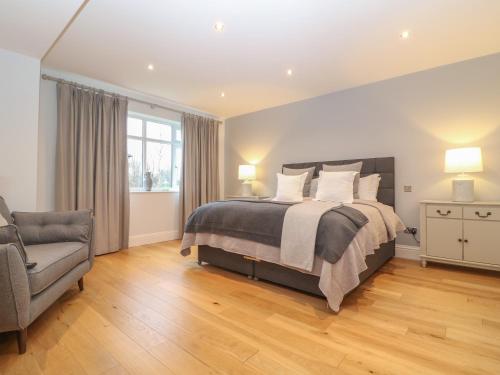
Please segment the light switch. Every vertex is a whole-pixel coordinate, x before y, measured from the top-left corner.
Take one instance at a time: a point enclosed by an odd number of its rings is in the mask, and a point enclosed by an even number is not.
[[[412,186],[410,185],[404,185],[404,192],[412,192]]]

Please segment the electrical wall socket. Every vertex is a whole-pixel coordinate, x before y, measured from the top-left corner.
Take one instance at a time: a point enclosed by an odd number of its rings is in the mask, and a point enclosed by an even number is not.
[[[412,186],[410,185],[404,185],[404,189],[403,187],[404,192],[412,192]]]
[[[417,234],[418,230],[416,227],[406,227],[404,231],[404,233],[415,235]]]

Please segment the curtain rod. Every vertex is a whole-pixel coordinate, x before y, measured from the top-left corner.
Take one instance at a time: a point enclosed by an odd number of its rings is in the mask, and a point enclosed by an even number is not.
[[[181,114],[186,111],[181,111],[176,109],[153,103],[148,102],[112,92],[100,89],[74,82],[51,76],[46,74],[42,74],[42,79],[62,83],[68,84],[87,90],[97,91],[109,96],[114,96],[123,97],[130,101],[132,101],[150,106],[152,108],[160,108]]]

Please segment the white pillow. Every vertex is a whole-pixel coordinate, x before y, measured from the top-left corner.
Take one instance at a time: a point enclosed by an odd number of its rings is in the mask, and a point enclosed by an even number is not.
[[[277,172],[277,190],[275,198],[272,199],[276,201],[292,202],[303,201],[303,191],[304,185],[308,174],[307,172],[299,175],[285,175]]]
[[[371,201],[377,201],[377,195],[379,184],[381,178],[379,174],[373,174],[368,176],[360,178],[358,191],[359,199]]]
[[[343,203],[352,203],[354,198],[353,183],[355,177],[359,172],[352,171],[334,172],[330,172],[320,171],[318,184],[318,188],[315,199],[321,201],[331,201]]]
[[[4,217],[0,214],[0,227],[7,226],[8,224],[8,223]]]

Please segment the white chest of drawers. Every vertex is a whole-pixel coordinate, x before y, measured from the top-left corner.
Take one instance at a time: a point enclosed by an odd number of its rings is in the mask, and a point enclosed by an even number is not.
[[[425,267],[428,261],[438,262],[494,270],[500,270],[500,202],[474,202],[468,203],[445,201],[421,201],[420,206],[420,241],[422,266]]]

